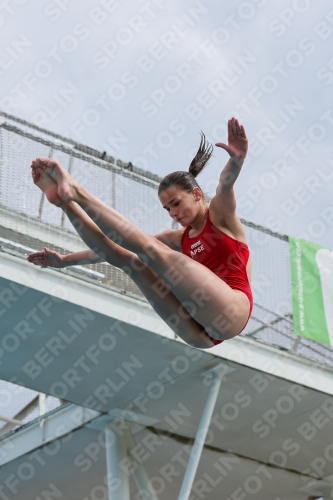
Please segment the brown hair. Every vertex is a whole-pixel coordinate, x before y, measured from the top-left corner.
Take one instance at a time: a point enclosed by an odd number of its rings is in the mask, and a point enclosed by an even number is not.
[[[178,171],[171,173],[164,177],[160,183],[158,190],[158,194],[170,187],[174,185],[185,191],[191,193],[196,186],[201,190],[195,178],[203,169],[208,163],[212,155],[213,147],[207,140],[203,132],[201,130],[201,139],[199,148],[189,167],[188,172],[184,171]]]

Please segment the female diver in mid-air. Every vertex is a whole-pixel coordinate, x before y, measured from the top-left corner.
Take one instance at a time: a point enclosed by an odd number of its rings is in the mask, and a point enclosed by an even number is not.
[[[124,216],[101,201],[80,185],[54,159],[38,158],[32,162],[32,176],[35,183],[45,194],[49,202],[59,207],[65,212],[89,250],[62,256],[56,252],[48,249],[30,254],[27,259],[36,265],[60,268],[71,265],[96,263],[105,261],[125,271],[137,285],[157,313],[174,332],[188,344],[203,349],[212,347],[239,334],[245,327],[252,312],[253,300],[250,286],[251,262],[243,226],[235,211],[236,203],[233,186],[240,172],[248,147],[248,143],[244,127],[233,117],[228,123],[228,144],[219,143],[215,145],[226,150],[231,157],[221,173],[216,192],[208,207],[204,201],[203,194],[195,179],[207,163],[212,153],[212,146],[202,137],[199,149],[189,168],[189,172],[178,171],[165,176],[159,185],[158,196],[164,208],[183,228],[165,231],[155,236],[147,235]]]

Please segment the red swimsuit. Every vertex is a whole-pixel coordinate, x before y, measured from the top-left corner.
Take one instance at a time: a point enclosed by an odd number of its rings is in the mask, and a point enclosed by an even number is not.
[[[195,237],[188,237],[189,225],[184,231],[181,242],[183,253],[188,256],[199,262],[213,272],[233,289],[240,290],[246,294],[250,303],[250,313],[242,331],[249,320],[253,306],[253,298],[251,289],[246,272],[246,265],[248,261],[250,253],[247,245],[229,236],[212,224],[208,210],[208,215],[206,223],[200,234]],[[224,340],[217,340],[211,337],[206,333],[216,346]]]

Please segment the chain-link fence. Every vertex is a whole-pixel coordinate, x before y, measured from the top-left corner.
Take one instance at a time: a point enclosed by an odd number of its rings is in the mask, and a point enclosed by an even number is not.
[[[0,241],[3,251],[26,253],[48,246],[62,253],[68,253],[86,248],[61,210],[47,203],[42,192],[35,188],[30,175],[30,164],[35,157],[52,157],[60,161],[80,183],[105,202],[118,210],[148,234],[155,234],[171,227],[173,223],[166,211],[162,210],[156,193],[160,178],[157,176],[78,143],[47,131],[1,112],[2,121],[0,128]],[[325,363],[333,361],[333,349],[295,335],[293,324],[288,237],[242,219],[244,224],[253,262],[252,283],[254,306],[252,317],[242,335],[256,339]],[[81,273],[87,279],[95,280],[123,292],[140,295],[138,288],[122,271],[107,264],[98,264],[68,268],[65,272]]]

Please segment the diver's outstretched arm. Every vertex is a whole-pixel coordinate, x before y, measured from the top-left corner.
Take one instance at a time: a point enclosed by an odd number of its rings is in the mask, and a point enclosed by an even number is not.
[[[27,260],[35,265],[43,267],[47,266],[57,268],[64,268],[70,266],[90,264],[105,262],[105,260],[89,249],[78,252],[63,255],[44,246],[44,250],[32,253],[27,256]]]

